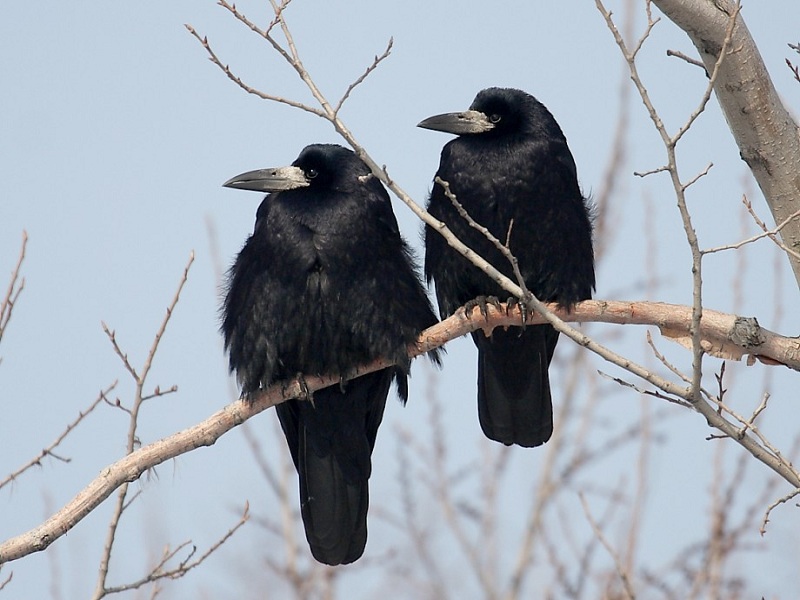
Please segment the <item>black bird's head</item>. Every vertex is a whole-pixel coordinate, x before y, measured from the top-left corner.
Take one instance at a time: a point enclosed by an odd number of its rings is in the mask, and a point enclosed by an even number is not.
[[[231,178],[222,185],[225,187],[262,192],[281,192],[300,188],[346,190],[354,184],[358,177],[369,176],[369,168],[350,150],[336,144],[313,144],[304,148],[291,166],[262,169],[246,172]]]
[[[485,89],[478,93],[468,110],[463,112],[440,114],[421,121],[417,126],[423,128],[461,135],[479,135],[488,137],[523,136],[545,136],[563,138],[563,133],[552,115],[545,106],[530,94],[517,89],[492,87]]]

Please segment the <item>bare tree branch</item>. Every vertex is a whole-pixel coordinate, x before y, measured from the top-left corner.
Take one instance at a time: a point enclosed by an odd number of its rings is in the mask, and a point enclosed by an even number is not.
[[[149,469],[170,459],[198,448],[212,445],[224,434],[253,416],[287,399],[303,397],[306,388],[313,391],[341,382],[338,374],[322,376],[306,376],[303,383],[297,379],[277,384],[255,395],[252,401],[239,400],[228,405],[201,423],[138,449],[105,468],[101,474],[60,510],[38,527],[0,544],[0,564],[46,549],[54,541],[66,533],[123,484],[134,481]],[[710,345],[717,344],[757,357],[767,364],[781,364],[800,371],[800,345],[795,338],[786,338],[758,326],[757,320],[706,310],[701,321],[702,338]],[[666,304],[591,300],[579,303],[569,312],[548,304],[553,314],[577,322],[599,322],[655,325],[669,332],[688,331],[691,321],[691,308]],[[468,315],[462,310],[425,331],[408,353],[414,357],[477,329],[520,325],[521,315],[517,310],[507,311],[505,305],[487,307],[487,317]],[[750,451],[755,457],[796,487],[800,487],[800,475],[784,460],[780,460],[749,436],[741,434],[741,428],[718,415],[709,405],[709,412],[703,412],[710,424]],[[684,398],[691,395],[686,388],[659,377],[643,367],[638,367],[644,378],[665,392]],[[392,365],[387,360],[378,360],[351,373],[354,378]],[[543,316],[529,315],[528,324],[544,323]]]

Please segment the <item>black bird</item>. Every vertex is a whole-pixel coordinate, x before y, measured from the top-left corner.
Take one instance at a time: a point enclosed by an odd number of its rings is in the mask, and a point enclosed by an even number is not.
[[[470,216],[505,244],[507,239],[529,290],[541,300],[569,307],[578,301],[590,298],[595,283],[590,203],[579,188],[574,161],[560,127],[546,107],[530,95],[517,89],[489,88],[479,92],[468,111],[432,116],[417,126],[460,135],[444,146],[437,174],[449,187]],[[523,328],[495,329],[489,338],[479,331],[472,334],[478,350],[478,404],[480,424],[486,436],[507,445],[537,446],[549,440],[553,430],[551,397],[548,370],[559,335],[550,324]],[[428,283],[434,280],[441,317],[446,317],[465,304],[473,308],[503,294],[502,288],[445,243],[444,237],[428,226],[425,231],[425,275]],[[510,264],[490,241],[459,215],[440,184],[434,185],[427,208],[432,215],[445,222],[455,235],[504,274],[515,280]]]
[[[281,380],[304,374],[337,374],[345,377],[356,367],[378,358],[389,358],[397,365],[315,392],[311,401],[290,400],[275,407],[299,476],[301,511],[311,552],[318,561],[331,565],[351,563],[363,554],[367,536],[368,481],[371,471],[371,455],[393,378],[404,403],[407,397],[408,347],[436,319],[407,246],[399,232],[387,192],[355,153],[336,144],[307,146],[291,166],[247,172],[225,182],[226,187],[271,193],[264,198],[257,212],[255,227],[229,272],[222,327],[231,370],[235,372],[244,397]]]

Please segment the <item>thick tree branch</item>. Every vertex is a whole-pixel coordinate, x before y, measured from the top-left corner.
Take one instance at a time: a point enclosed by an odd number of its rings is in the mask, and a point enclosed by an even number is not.
[[[102,470],[99,476],[54,515],[38,527],[0,544],[0,564],[43,550],[71,529],[122,485],[136,480],[146,471],[168,460],[204,446],[211,446],[224,434],[259,413],[285,400],[303,396],[304,390],[300,381],[294,380],[276,385],[260,393],[250,402],[239,400],[228,405],[201,423],[140,448]],[[701,322],[702,338],[710,354],[719,349],[731,355],[751,354],[768,364],[782,364],[800,371],[800,341],[782,336],[759,327],[755,319],[705,310]],[[692,319],[691,307],[657,303],[590,300],[578,303],[571,312],[548,305],[553,314],[570,321],[654,325],[671,337],[688,334]],[[468,316],[463,310],[423,332],[416,346],[409,349],[410,356],[416,356],[475,330],[521,324],[518,310],[506,312],[504,304],[497,307],[489,305],[486,318],[477,311]],[[776,457],[731,423],[711,409],[710,415],[699,408],[712,425],[744,446],[758,458],[795,486],[800,487],[800,479]],[[312,391],[340,382],[338,376],[307,376],[304,383]],[[355,377],[389,366],[389,361],[380,360],[354,371]],[[667,393],[683,390],[682,396],[690,394],[687,389],[663,380]],[[546,322],[540,314],[529,316],[529,324]],[[647,381],[663,381],[652,373],[646,371]],[[712,406],[702,401],[698,406]]]
[[[797,125],[783,104],[770,78],[760,53],[740,14],[732,34],[730,46],[731,50],[722,62],[714,86],[714,90],[743,159],[749,166],[765,197],[776,223],[790,222],[779,232],[787,247],[800,252],[800,218],[791,216],[800,209],[800,140]],[[714,68],[725,39],[730,17],[736,10],[735,3],[729,0],[653,0],[654,4],[669,18],[686,32],[698,50],[708,72]],[[795,256],[787,255],[799,285],[800,283],[800,260]]]

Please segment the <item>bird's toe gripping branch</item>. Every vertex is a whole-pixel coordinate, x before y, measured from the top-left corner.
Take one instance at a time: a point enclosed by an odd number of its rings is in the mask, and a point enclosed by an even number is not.
[[[471,318],[473,311],[478,308],[487,325],[483,329],[484,334],[487,338],[490,336],[494,327],[489,325],[488,306],[490,305],[499,310],[503,307],[502,306],[498,298],[494,296],[479,296],[474,299],[469,301],[464,305],[463,309],[467,317]]]
[[[517,308],[520,315],[521,321],[521,330],[524,332],[529,315],[529,310],[526,303],[515,296],[510,296],[506,302],[506,315],[508,316]]]
[[[300,394],[294,395],[294,398],[309,401],[313,408],[314,404],[313,392],[309,387],[304,375],[302,372],[298,372],[295,378],[300,388]],[[283,396],[286,396],[288,390],[293,380],[283,380],[281,383],[281,391]]]

